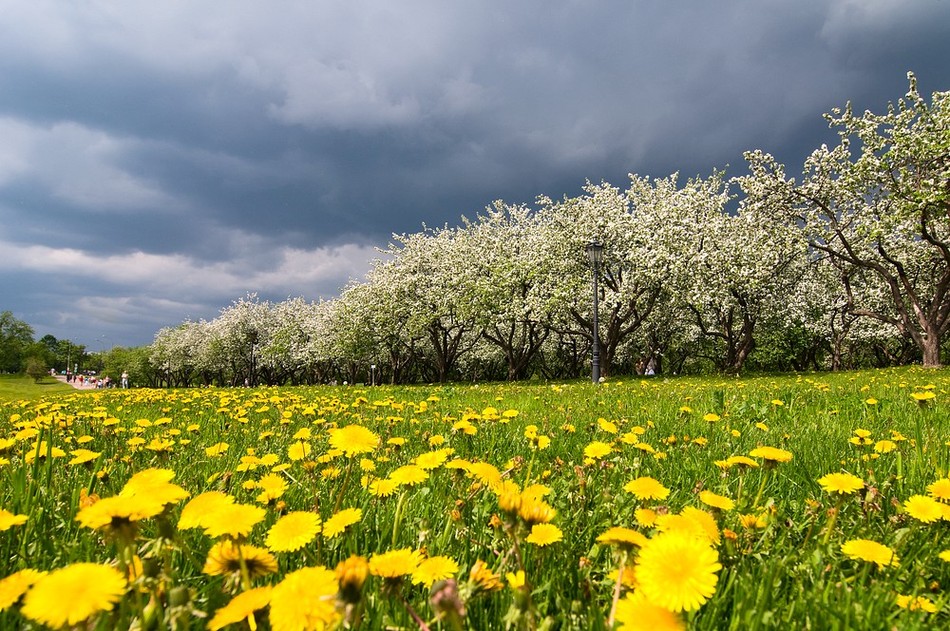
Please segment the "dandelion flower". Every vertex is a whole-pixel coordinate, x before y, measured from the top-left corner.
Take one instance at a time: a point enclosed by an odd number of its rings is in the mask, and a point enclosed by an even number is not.
[[[593,441],[586,446],[584,450],[584,457],[592,459],[600,459],[611,453],[613,449],[609,444],[599,441]]]
[[[416,571],[423,559],[422,553],[409,547],[375,555],[369,559],[369,571],[372,575],[387,579],[397,579],[403,576],[409,575]]]
[[[923,596],[897,595],[896,599],[896,603],[900,608],[912,611],[923,611],[929,613],[935,613],[938,609],[935,603],[931,600]]]
[[[732,511],[735,505],[733,500],[727,497],[706,490],[700,492],[699,497],[703,503],[713,508],[724,511]]]
[[[330,437],[329,442],[331,446],[342,451],[347,457],[365,453],[373,452],[380,444],[380,438],[370,430],[360,425],[351,425],[346,427],[330,431]]]
[[[6,531],[13,527],[26,523],[28,516],[26,515],[14,514],[4,509],[0,509],[0,531]]]
[[[264,608],[269,604],[272,590],[271,586],[264,586],[247,590],[237,595],[225,606],[217,610],[214,616],[208,624],[208,628],[212,631],[217,631],[233,624],[238,624],[254,615],[254,612]]]
[[[547,523],[538,523],[533,525],[530,532],[524,541],[543,547],[563,540],[563,533],[557,526]]]
[[[16,604],[29,588],[48,573],[31,569],[25,569],[17,572],[0,580],[0,611],[5,610]]]
[[[942,478],[927,486],[927,493],[934,498],[945,502],[950,501],[950,478]]]
[[[397,481],[387,478],[372,481],[368,488],[369,493],[377,497],[389,497],[398,489],[399,485]]]
[[[685,631],[686,627],[681,617],[677,614],[651,602],[640,592],[629,593],[622,599],[617,602],[615,618],[619,625],[618,630],[629,631]]]
[[[270,600],[270,621],[273,631],[318,630],[333,628],[340,621],[341,616],[336,607],[336,597],[338,589],[337,579],[334,572],[324,567],[306,567],[290,573],[273,589]]]
[[[876,442],[873,448],[875,452],[880,453],[889,453],[895,450],[897,446],[895,442],[891,440],[883,439]]]
[[[641,549],[636,570],[636,578],[645,597],[651,602],[672,612],[696,610],[714,594],[718,579],[717,573],[722,567],[718,560],[718,553],[706,540],[681,532],[661,533],[652,539]]]
[[[610,545],[615,545],[622,548],[629,549],[645,545],[648,540],[646,536],[640,532],[631,528],[621,527],[612,527],[597,537],[596,541]]]
[[[211,576],[236,574],[242,572],[241,563],[242,559],[250,577],[253,578],[277,572],[277,563],[275,558],[265,549],[250,545],[237,543],[226,539],[218,542],[209,551],[202,572]]]
[[[459,571],[459,567],[456,561],[446,556],[433,556],[422,561],[412,574],[412,584],[420,584],[429,589],[436,581],[446,579],[452,577]]]
[[[290,445],[288,449],[288,458],[292,461],[298,461],[308,456],[311,452],[311,447],[309,443],[300,441],[297,441]]]
[[[922,495],[914,495],[906,500],[903,505],[906,512],[915,519],[924,523],[933,523],[943,518],[945,506],[931,497]]]
[[[556,516],[556,510],[546,502],[539,498],[528,495],[522,494],[518,511],[519,516],[528,524],[531,525],[550,522]]]
[[[199,527],[205,527],[204,519],[206,515],[212,514],[222,507],[236,503],[235,499],[231,496],[219,491],[209,491],[198,495],[191,499],[182,509],[177,526],[179,530],[184,530]]]
[[[453,451],[452,449],[439,449],[441,450],[432,451],[421,454],[414,459],[414,464],[422,469],[429,470],[437,468],[444,464]]]
[[[256,499],[259,503],[266,504],[270,503],[282,497],[288,487],[286,479],[278,473],[269,473],[261,478],[256,484],[257,488],[261,489],[261,492]]]
[[[485,562],[481,560],[477,560],[470,572],[470,580],[480,591],[493,591],[501,589],[503,585],[501,581],[501,577],[490,569]]]
[[[244,504],[224,504],[212,513],[202,518],[205,534],[212,537],[228,536],[232,538],[247,537],[255,525],[264,519],[266,513],[263,508]]]
[[[356,603],[360,601],[362,589],[369,572],[367,560],[363,556],[353,555],[336,565],[335,576],[338,582],[341,599],[346,603]]]
[[[115,568],[93,563],[77,563],[41,576],[25,595],[21,612],[25,617],[57,629],[69,626],[75,626],[98,613],[111,610],[127,591],[126,578]]]
[[[848,541],[841,545],[842,552],[847,556],[853,559],[874,563],[880,568],[891,566],[895,567],[899,565],[899,559],[892,549],[882,544],[872,540],[862,539],[855,539]]]
[[[938,554],[938,558],[939,558],[944,561],[950,563],[950,550],[944,550]]]
[[[137,496],[130,497],[115,496],[102,499],[82,509],[77,513],[76,520],[84,527],[95,529],[107,528],[112,534],[124,536],[131,536],[137,527],[137,522],[156,516],[163,512],[164,505],[147,497]]]
[[[228,443],[220,442],[205,449],[206,455],[210,457],[219,457],[224,455],[228,451],[229,447]]]
[[[653,499],[658,500],[662,500],[668,497],[670,490],[657,480],[651,477],[645,476],[636,479],[625,484],[623,488],[626,491],[631,493],[641,500]]]
[[[686,507],[678,514],[664,514],[657,518],[656,527],[661,532],[679,532],[705,540],[711,544],[718,544],[720,540],[719,528],[713,515],[706,511],[693,507]]]
[[[840,495],[851,494],[863,488],[865,482],[860,478],[849,473],[830,473],[818,479],[818,482],[825,491],[832,494],[837,493]]]
[[[96,460],[102,453],[86,449],[79,449],[69,452],[74,457],[67,464],[74,465],[85,464]]]
[[[326,520],[323,526],[323,535],[325,539],[330,539],[340,534],[349,526],[359,522],[362,515],[361,509],[355,508],[347,508],[335,514]]]
[[[651,509],[645,508],[637,508],[634,513],[634,517],[638,525],[647,528],[654,526],[658,517],[657,512]]]
[[[767,446],[763,446],[752,450],[748,455],[765,460],[767,464],[772,463],[783,463],[791,461],[793,456],[791,452],[778,448]]]
[[[300,549],[312,541],[320,531],[321,519],[316,513],[301,511],[295,511],[287,514],[280,518],[269,530],[266,539],[266,545],[272,552],[292,552]]]
[[[426,481],[429,477],[429,473],[424,469],[416,465],[405,465],[396,469],[389,475],[389,479],[401,486],[406,485],[412,486]]]

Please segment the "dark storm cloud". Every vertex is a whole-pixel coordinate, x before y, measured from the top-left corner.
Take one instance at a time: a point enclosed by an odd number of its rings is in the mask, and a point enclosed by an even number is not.
[[[627,173],[705,175],[718,167],[741,173],[743,150],[761,148],[788,162],[792,174],[816,145],[835,140],[820,114],[851,99],[858,109],[880,109],[906,92],[906,71],[917,71],[922,92],[947,89],[950,79],[950,2],[879,0],[680,2],[287,2],[60,3],[0,1],[0,253],[7,262],[0,276],[1,305],[43,332],[87,341],[110,333],[112,344],[146,344],[159,327],[208,316],[249,291],[277,301],[291,295],[332,297],[348,279],[359,277],[390,234],[470,217],[496,199],[529,203],[538,195],[577,195],[586,179],[624,185]]]

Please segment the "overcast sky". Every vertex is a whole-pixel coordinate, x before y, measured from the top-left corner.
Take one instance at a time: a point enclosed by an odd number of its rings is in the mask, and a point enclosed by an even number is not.
[[[820,114],[851,100],[857,109],[880,111],[907,91],[907,70],[917,73],[922,94],[950,89],[950,0],[664,0],[562,1],[552,0],[208,1],[0,0],[0,308],[33,325],[37,338],[49,334],[86,344],[89,350],[150,343],[158,328],[208,318],[251,291],[268,300],[334,298],[349,279],[359,279],[393,232],[411,232],[474,215],[495,200],[531,203],[538,196],[579,195],[586,180],[626,186],[627,174],[692,176],[727,167],[730,176],[743,173],[742,151],[758,148],[774,153],[798,174],[805,154],[832,137]]]

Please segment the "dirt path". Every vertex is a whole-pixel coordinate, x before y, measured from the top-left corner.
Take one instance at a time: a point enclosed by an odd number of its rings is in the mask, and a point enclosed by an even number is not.
[[[80,390],[84,390],[95,389],[95,387],[87,381],[84,381],[82,385],[77,381],[67,382],[65,375],[56,375],[56,379],[62,382],[72,386],[76,389]]]

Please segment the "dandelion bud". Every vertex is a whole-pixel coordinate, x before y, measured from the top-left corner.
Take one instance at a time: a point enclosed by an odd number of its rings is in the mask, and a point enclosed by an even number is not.
[[[339,584],[340,597],[343,602],[354,604],[360,602],[362,589],[368,574],[368,564],[365,558],[354,555],[343,561],[338,564],[335,569],[337,580]]]

